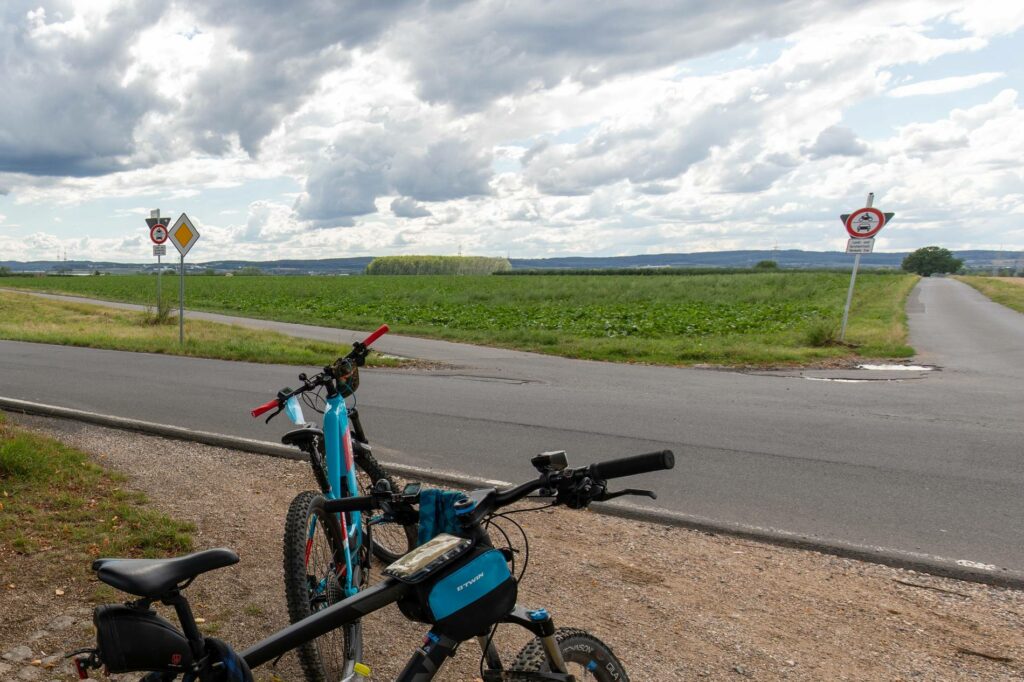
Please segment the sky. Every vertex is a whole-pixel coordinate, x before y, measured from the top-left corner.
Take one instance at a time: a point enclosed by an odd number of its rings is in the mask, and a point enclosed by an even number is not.
[[[145,219],[154,208],[173,219],[185,211],[202,234],[188,260],[318,258],[397,254],[464,254],[521,257],[640,254],[747,249],[842,250],[847,236],[838,216],[863,206],[870,191],[878,208],[897,215],[877,237],[876,251],[902,251],[935,244],[954,249],[1024,249],[1024,3],[951,0],[651,0],[381,1],[263,0],[3,0],[0,17],[0,261],[67,258],[127,262],[152,260]]]

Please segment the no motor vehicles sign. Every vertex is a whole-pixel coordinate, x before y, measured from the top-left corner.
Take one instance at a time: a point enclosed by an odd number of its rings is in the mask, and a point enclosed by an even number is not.
[[[856,210],[846,218],[845,223],[847,231],[852,238],[871,238],[880,231],[885,224],[886,218],[880,210],[872,207],[867,207]]]
[[[168,232],[165,224],[157,223],[151,229],[150,235],[153,243],[159,245],[165,243],[168,238]]]

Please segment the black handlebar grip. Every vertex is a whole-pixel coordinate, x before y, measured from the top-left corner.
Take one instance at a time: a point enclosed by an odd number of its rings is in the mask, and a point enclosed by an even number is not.
[[[356,496],[324,501],[324,510],[329,513],[340,513],[360,511],[371,511],[375,509],[379,506],[373,496]]]
[[[674,468],[674,453],[669,450],[655,452],[601,462],[590,465],[590,474],[594,479],[605,480],[663,470],[668,470]]]

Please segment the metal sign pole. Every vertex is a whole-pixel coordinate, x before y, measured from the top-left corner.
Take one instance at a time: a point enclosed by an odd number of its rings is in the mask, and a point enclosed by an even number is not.
[[[840,337],[840,341],[845,341],[845,337],[848,321],[849,312],[851,307],[853,293],[857,274],[861,257],[861,253],[856,253],[843,315]],[[866,207],[871,208],[873,203],[874,193],[869,193],[867,198]]]
[[[183,306],[184,298],[184,256],[182,253],[180,261],[180,276],[179,299],[179,342],[182,346],[184,343],[184,304]]]
[[[162,267],[161,262],[161,257],[162,256],[158,255],[158,268],[157,291],[157,315],[159,316],[162,309],[161,288]]]

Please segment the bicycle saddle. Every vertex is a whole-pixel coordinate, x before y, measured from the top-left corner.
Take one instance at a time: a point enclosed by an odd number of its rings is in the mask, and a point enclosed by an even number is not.
[[[224,548],[215,548],[179,557],[167,559],[132,559],[102,558],[94,561],[92,567],[101,581],[117,589],[134,595],[152,599],[157,599],[167,594],[177,585],[202,573],[237,563],[240,559],[234,551]]]
[[[281,440],[283,444],[300,446],[310,442],[315,438],[323,439],[323,431],[319,428],[310,426],[306,426],[288,432],[282,436]]]

